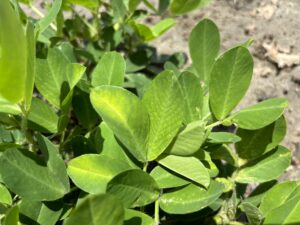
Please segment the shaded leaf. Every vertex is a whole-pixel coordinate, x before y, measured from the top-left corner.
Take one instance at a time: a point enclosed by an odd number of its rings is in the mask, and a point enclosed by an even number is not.
[[[178,135],[175,140],[173,144],[169,147],[168,152],[170,154],[182,156],[190,156],[192,155],[199,150],[201,146],[205,140],[207,136],[205,131],[205,127],[203,121],[194,121],[186,126]]]
[[[53,202],[41,202],[26,200],[22,200],[21,204],[20,205],[20,221],[25,225],[40,225],[38,224],[47,225],[55,225],[56,223],[59,219],[63,209],[62,208],[62,203],[61,201]]]
[[[70,188],[69,179],[68,177],[65,163],[60,154],[58,146],[55,145],[45,137],[41,135],[37,135],[37,137],[38,145],[46,162],[47,166],[52,175],[53,174],[59,182],[61,186],[65,188],[66,192],[68,192]]]
[[[210,152],[210,155],[212,159],[223,160],[227,162],[229,164],[236,167],[238,166],[238,161],[239,159],[235,152],[228,146],[224,144],[225,145],[218,145],[210,147],[206,150]]]
[[[138,23],[132,19],[129,23],[133,28],[139,36],[143,41],[148,42],[153,40],[157,38],[163,34],[175,25],[175,20],[171,18],[169,18],[162,20],[156,24],[152,27],[150,27],[144,24]]]
[[[224,188],[223,184],[215,181],[211,181],[211,183],[207,190],[198,186],[191,184],[183,188],[167,193],[163,194],[160,200],[160,205],[161,209],[168,213],[173,214],[185,214],[195,212],[200,210],[208,206],[217,200],[223,192]]]
[[[237,131],[237,135],[239,135],[242,139],[242,141],[235,144],[237,152],[241,158],[247,159],[251,159],[256,158],[269,151],[276,147],[283,139],[285,135],[286,131],[286,123],[284,117],[282,117],[275,122],[269,125],[258,130],[247,130],[239,128]]]
[[[90,225],[102,224],[109,225],[122,225],[124,218],[124,209],[121,203],[113,196],[106,194],[100,194],[98,195],[91,195],[85,198],[75,209],[71,214],[69,218],[65,220],[64,225],[83,225],[81,224]]]
[[[3,180],[9,189],[13,192],[19,195],[25,199],[29,199],[38,201],[47,200],[49,201],[58,199],[68,192],[68,190],[64,184],[60,182],[59,178],[49,170],[44,162],[34,154],[26,150],[9,149],[3,153],[0,157],[0,170],[1,176]]]
[[[152,217],[151,217],[146,214],[139,211],[129,209],[125,209],[125,218],[124,225],[154,225],[155,223]]]
[[[169,171],[158,165],[151,171],[150,175],[153,177],[160,188],[169,188],[178,187],[186,185],[190,183],[190,181],[186,180],[179,176]]]
[[[102,122],[99,127],[101,132],[101,136],[103,139],[103,144],[101,154],[117,160],[125,163],[132,167],[133,169],[138,168],[126,153],[125,151],[120,145],[117,141],[112,131],[107,125],[105,122]]]
[[[52,133],[56,133],[57,131],[58,121],[58,117],[54,110],[48,105],[43,101],[37,98],[33,98],[29,114],[28,113],[28,118],[29,122],[28,126],[32,128],[41,132]]]
[[[243,212],[245,212],[249,223],[252,225],[260,225],[262,222],[264,218],[264,217],[260,211],[257,207],[248,202],[244,202],[239,206]]]
[[[89,94],[84,92],[77,88],[76,87],[73,95],[72,102],[73,109],[77,118],[82,126],[87,129],[91,129],[96,126],[99,122],[98,114],[96,112],[92,106],[90,100]]]
[[[107,193],[112,194],[118,198],[122,201],[124,206],[133,208],[147,205],[157,200],[160,194],[160,190],[154,179],[149,175],[147,173],[140,170],[131,170],[120,173],[116,176],[108,183],[107,188]]]
[[[253,182],[259,183],[266,182],[271,180],[276,179],[285,171],[290,164],[291,160],[291,151],[281,146],[274,150],[267,153],[261,157],[247,163],[238,173],[235,180],[240,183],[255,183]]]
[[[66,57],[59,49],[55,48],[50,48],[48,51],[48,55],[47,59],[37,59],[36,64],[36,86],[40,93],[54,106],[58,108],[63,107],[63,103],[65,99],[78,82],[85,71],[85,67],[79,64],[74,64],[69,61]]]

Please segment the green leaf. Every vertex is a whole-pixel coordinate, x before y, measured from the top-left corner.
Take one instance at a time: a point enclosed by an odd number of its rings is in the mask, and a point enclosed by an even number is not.
[[[155,223],[152,217],[151,217],[146,214],[139,211],[129,209],[125,209],[125,218],[124,225],[154,225]]]
[[[211,132],[208,137],[209,139],[209,143],[217,144],[228,143],[234,143],[239,142],[241,141],[241,137],[232,133],[226,132]]]
[[[127,12],[126,6],[124,1],[114,0],[110,0],[110,4],[112,8],[113,12],[113,19],[115,23],[122,23],[125,16],[126,16]]]
[[[138,97],[126,90],[119,87],[109,86],[99,86],[101,87],[94,88],[91,92],[91,96],[90,96],[92,104],[98,113],[114,133],[117,137],[125,146],[139,161],[146,162],[147,160],[147,155],[146,142],[148,134],[150,124],[148,112],[141,102]]]
[[[37,135],[37,140],[40,151],[41,149],[42,155],[43,155],[47,165],[47,167],[49,170],[55,177],[59,182],[60,185],[63,186],[67,193],[70,189],[70,185],[65,163],[60,154],[58,146],[55,145],[49,140],[45,137],[41,135]]]
[[[123,163],[118,160],[110,158],[106,156],[94,154],[86,154],[69,161],[67,172],[71,179],[75,184],[77,186],[84,191],[93,194],[104,193],[106,189],[108,182],[115,176],[120,173],[129,169],[132,169],[128,165]]]
[[[94,70],[92,74],[92,84],[94,87],[102,85],[106,85],[123,86],[126,67],[126,65],[125,61],[123,57],[120,53],[114,52],[106,52],[102,57]]]
[[[40,93],[54,106],[58,108],[63,107],[63,103],[65,99],[78,82],[84,73],[85,67],[79,64],[74,64],[69,61],[66,57],[59,49],[55,48],[50,48],[48,51],[48,55],[47,59],[37,59],[36,66],[36,86]]]
[[[75,88],[72,100],[72,104],[74,112],[81,125],[85,128],[89,130],[90,130],[96,126],[99,122],[98,114],[96,112],[91,104],[89,94],[83,91],[78,88]]]
[[[129,23],[133,28],[135,31],[143,41],[148,42],[153,40],[159,37],[175,25],[175,20],[170,18],[167,18],[154,25],[153,27],[150,27],[144,24],[138,23],[137,22],[133,20],[129,21]]]
[[[19,225],[19,208],[17,205],[13,207],[8,210],[5,216],[5,218],[3,222],[3,225]]]
[[[55,200],[62,197],[69,191],[56,175],[52,173],[44,162],[34,154],[26,150],[9,149],[0,155],[0,171],[2,179],[10,190],[25,199],[29,199],[35,201],[42,201],[46,200],[48,201]]]
[[[284,204],[276,208],[271,211],[265,216],[264,225],[271,225],[275,224],[286,225],[295,225],[300,223],[300,219],[299,215],[300,211],[300,197],[299,195],[295,197],[288,201]]]
[[[185,124],[187,124],[193,121],[199,120],[201,117],[201,111],[203,103],[203,90],[200,84],[199,79],[192,73],[188,71],[184,72],[180,75],[178,80],[180,85],[181,90],[184,101],[184,114],[183,119]]]
[[[174,142],[167,151],[170,154],[182,156],[188,156],[192,155],[199,150],[201,146],[205,140],[207,135],[206,136],[205,127],[203,121],[194,121],[186,126],[178,135]]]
[[[202,6],[208,2],[210,1],[208,0],[172,0],[170,7],[170,10],[172,14],[177,15],[185,14],[186,13],[194,10]]]
[[[133,169],[137,169],[138,168],[130,158],[125,152],[125,150],[120,146],[115,137],[112,131],[107,125],[105,122],[102,122],[99,127],[101,132],[101,136],[103,139],[101,155],[103,155],[107,156],[111,158],[127,164],[133,168]]]
[[[43,101],[37,98],[33,98],[29,114],[28,113],[28,118],[29,122],[28,126],[34,129],[42,132],[51,133],[57,133],[58,117],[54,110],[48,105]]]
[[[160,21],[151,28],[152,31],[154,36],[155,36],[155,38],[159,37],[171,28],[176,24],[176,21],[174,19],[170,18],[165,18],[167,19],[164,19]]]
[[[199,159],[200,159],[204,166],[208,169],[210,177],[215,177],[219,174],[219,170],[218,168],[212,160],[210,154],[208,152],[201,150],[203,151],[199,151],[194,155]]]
[[[285,181],[274,186],[266,193],[262,199],[261,203],[259,208],[264,215],[268,215],[273,210],[279,207],[281,207],[288,203],[291,200],[296,197],[300,198],[300,182],[296,181]]]
[[[147,109],[149,113],[150,117],[150,129],[148,141],[148,147],[147,158],[149,162],[155,159],[165,150],[177,133],[181,125],[183,118],[183,114],[184,110],[183,101],[179,85],[177,79],[172,72],[168,71],[164,71],[157,76],[152,82],[149,87],[146,91],[142,100],[143,104]]]
[[[115,196],[122,201],[124,206],[132,208],[144,206],[149,204],[157,200],[160,194],[160,190],[157,184],[153,178],[145,172],[138,170],[131,170],[120,173],[116,176],[108,183],[107,188],[107,192]]]
[[[130,13],[135,13],[133,12],[137,9],[138,5],[143,1],[141,0],[129,0],[128,3],[128,8]]]
[[[5,99],[0,96],[0,113],[5,113],[10,114],[17,115],[22,113],[21,108],[16,104],[12,103]]]
[[[32,97],[34,88],[35,74],[36,54],[36,42],[33,23],[29,22],[28,21],[26,29],[27,49],[27,71],[25,87],[24,99],[25,111],[29,111],[31,104]]]
[[[207,190],[198,186],[191,184],[178,190],[177,190],[163,194],[160,200],[160,205],[161,209],[168,213],[173,214],[185,214],[195,212],[200,210],[208,206],[217,200],[223,192],[224,188],[223,184],[215,181],[211,181],[211,183]]]
[[[67,220],[65,220],[64,225],[83,225],[81,224],[90,225],[102,224],[109,225],[122,225],[124,218],[124,209],[121,203],[113,196],[106,194],[100,194],[98,195],[91,195],[86,198],[81,202],[78,205]]]
[[[170,0],[159,0],[158,13],[161,15],[167,10],[170,4]]]
[[[12,198],[10,193],[4,185],[0,183],[0,203],[8,205],[12,205]]]
[[[236,150],[240,157],[246,159],[251,159],[256,158],[269,151],[276,147],[283,139],[285,135],[286,131],[286,123],[284,117],[281,117],[275,122],[269,125],[258,130],[246,130],[239,128],[237,131],[237,135],[241,137],[242,141],[235,144]]]
[[[251,55],[248,49],[239,46],[232,49],[226,52],[221,56],[217,60],[213,67],[210,80],[209,87],[209,91],[210,103],[211,109],[215,117],[219,120],[223,120],[237,105],[244,96],[249,86],[252,77],[253,67],[253,60]]]
[[[85,7],[89,9],[95,10],[99,5],[99,0],[67,0],[67,2],[71,2],[69,3],[80,5]]]
[[[221,145],[213,146],[208,149],[207,149],[210,153],[210,155],[212,159],[223,160],[227,162],[228,163],[233,166],[238,167],[238,161],[239,159],[235,152],[228,146],[224,144],[225,145]]]
[[[23,199],[20,205],[20,221],[25,225],[40,225],[38,224],[47,225],[55,225],[57,221],[58,221],[63,210],[62,205],[62,201],[52,202],[44,202],[32,201],[25,199]]]
[[[201,162],[201,161],[194,157],[185,157],[169,155],[163,158],[158,161],[160,165],[161,165],[188,179],[206,187],[208,187],[210,182],[210,176],[208,171]]]
[[[233,114],[230,118],[233,122],[237,124],[237,126],[244,129],[253,130],[262,128],[270,124],[275,121],[283,114],[284,110],[288,105],[288,103],[286,99],[280,98],[276,98],[272,99],[269,99],[252,106],[251,106]]]
[[[195,68],[200,79],[207,82],[209,81],[211,71],[214,63],[219,51],[220,47],[220,36],[219,31],[215,23],[209,19],[204,19],[198,23],[193,29],[189,37],[189,50],[193,64]]]
[[[54,0],[53,4],[50,10],[49,10],[47,15],[42,18],[42,19],[38,21],[36,29],[36,32],[40,33],[40,34],[44,32],[56,18],[59,12],[62,5],[62,0]]]
[[[256,159],[251,161],[245,165],[243,167],[238,173],[235,180],[240,183],[261,183],[276,179],[285,171],[290,164],[291,160],[291,151],[281,146],[280,146],[274,150],[269,152],[262,156]]]
[[[19,19],[10,4],[10,0],[1,0],[0,3],[0,67],[1,74],[0,79],[0,97],[4,98],[12,103],[17,103],[24,99],[25,84],[27,71],[27,48],[26,37],[21,23]]]
[[[145,91],[149,85],[150,85],[151,81],[146,75],[138,73],[133,73],[135,74],[126,74],[126,77],[127,81],[124,86],[126,88],[135,88],[139,97],[141,97],[143,96]]]
[[[252,225],[260,225],[262,222],[264,217],[259,209],[255,206],[248,202],[244,202],[238,207],[244,212],[245,212],[249,223]]]
[[[156,182],[159,186],[159,188],[163,189],[164,188],[169,188],[178,187],[186,185],[190,183],[189,181],[182,178],[180,176],[176,176],[175,174],[170,171],[169,171],[158,165],[151,171],[150,175],[154,178]]]

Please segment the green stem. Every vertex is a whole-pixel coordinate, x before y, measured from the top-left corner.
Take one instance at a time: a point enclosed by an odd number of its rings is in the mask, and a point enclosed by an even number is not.
[[[155,212],[154,217],[155,225],[159,225],[160,223],[159,208],[159,199],[155,201]]]
[[[222,124],[222,121],[218,121],[216,122],[211,124],[205,127],[206,131],[208,129],[211,129],[217,126]]]
[[[29,5],[32,11],[41,18],[44,18],[45,16],[41,11],[32,4]],[[50,25],[53,30],[56,31],[57,31],[57,29],[56,24],[55,26],[52,22]]]
[[[28,131],[28,116],[29,112],[25,110],[25,109],[24,105],[21,105],[19,106],[22,112],[21,129],[22,134],[25,136],[26,144],[28,144],[29,150],[33,152],[35,151],[35,146],[33,138],[31,133],[29,132]]]
[[[143,171],[146,172],[147,172],[148,162],[146,162],[143,167]]]
[[[63,146],[65,139],[66,131],[64,130],[61,135],[59,145],[59,149],[61,150]]]

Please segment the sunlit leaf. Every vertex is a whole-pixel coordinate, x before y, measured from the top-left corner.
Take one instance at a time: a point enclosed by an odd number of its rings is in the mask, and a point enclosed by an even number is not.
[[[101,86],[92,90],[90,98],[91,98],[92,105],[109,127],[120,140],[136,158],[141,161],[147,161],[147,154],[146,143],[150,124],[148,112],[141,102],[138,97],[126,90],[119,87],[111,86]]]
[[[243,47],[236,47],[231,49],[218,58],[212,69],[209,85],[209,93],[210,103],[211,109],[215,117],[219,120],[223,120],[237,105],[244,96],[249,86],[252,77],[253,67],[253,60],[249,50]]]

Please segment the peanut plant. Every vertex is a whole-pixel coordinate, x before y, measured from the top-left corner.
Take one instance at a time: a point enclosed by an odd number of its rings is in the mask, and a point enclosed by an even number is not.
[[[241,109],[237,107],[245,95],[251,82],[254,65],[250,50],[252,40],[237,45],[220,54],[220,35],[216,25],[211,19],[203,19],[191,31],[188,44],[192,64],[187,68],[185,54],[179,53],[160,58],[148,42],[160,36],[175,24],[174,16],[182,15],[202,6],[209,1],[160,0],[158,8],[146,0],[110,1],[55,0],[45,15],[30,1],[0,0],[0,220],[3,225],[166,225],[211,224],[292,225],[300,224],[300,184],[297,180],[278,183],[278,179],[291,164],[291,151],[280,144],[286,135],[286,122],[283,114],[288,104],[284,98],[268,99]],[[139,21],[151,14],[166,17],[152,27]],[[91,18],[80,16],[74,8],[74,4],[81,5],[91,12]],[[26,5],[43,18],[34,20],[24,12],[20,5]],[[71,13],[71,18],[65,18],[65,12]],[[138,8],[143,2],[145,10]]]

